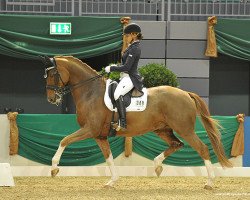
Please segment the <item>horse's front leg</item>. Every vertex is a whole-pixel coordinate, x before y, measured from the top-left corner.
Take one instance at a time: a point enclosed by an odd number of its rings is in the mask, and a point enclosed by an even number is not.
[[[52,163],[51,176],[54,177],[58,174],[59,170],[58,165],[62,154],[65,148],[70,144],[74,142],[82,140],[93,137],[90,130],[86,128],[82,128],[73,133],[68,136],[64,137],[61,141],[57,150],[53,158],[52,159]]]
[[[106,162],[109,167],[111,174],[111,178],[105,185],[105,187],[113,187],[115,183],[119,178],[119,176],[117,172],[115,167],[113,158],[112,153],[110,149],[110,146],[108,141],[106,137],[105,139],[95,139],[101,150],[106,160]]]

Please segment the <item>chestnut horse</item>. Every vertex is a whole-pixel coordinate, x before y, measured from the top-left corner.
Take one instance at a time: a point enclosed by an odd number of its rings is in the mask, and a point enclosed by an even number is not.
[[[218,124],[215,120],[211,118],[208,108],[202,99],[197,95],[193,93],[184,91],[180,89],[168,86],[160,86],[158,87],[148,88],[148,101],[146,109],[141,112],[127,112],[127,130],[124,132],[118,131],[116,136],[126,136],[130,137],[143,134],[149,132],[153,132],[168,144],[168,148],[154,159],[155,172],[159,176],[163,170],[162,165],[163,160],[183,146],[183,143],[173,134],[173,130],[189,143],[192,148],[195,149],[204,161],[208,175],[208,180],[205,186],[206,189],[212,189],[213,181],[215,177],[211,162],[208,148],[199,138],[195,133],[196,114],[200,115],[202,121],[219,162],[224,167],[232,167],[232,165],[225,155],[218,128]],[[93,69],[78,59],[71,56],[58,56],[53,58],[43,57],[47,66],[45,73],[47,93],[47,98],[50,103],[57,104],[61,103],[63,94],[71,91],[76,107],[77,120],[81,128],[62,139],[56,152],[52,160],[52,169],[51,173],[54,177],[59,171],[58,165],[62,154],[66,146],[74,142],[91,138],[95,139],[103,154],[109,167],[111,174],[111,178],[105,185],[112,187],[119,177],[115,168],[113,158],[107,138],[109,130],[112,113],[104,104],[104,98],[106,79],[102,77]]]

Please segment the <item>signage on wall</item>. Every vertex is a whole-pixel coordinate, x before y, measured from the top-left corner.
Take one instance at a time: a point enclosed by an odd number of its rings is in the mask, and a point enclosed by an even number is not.
[[[72,29],[71,23],[65,22],[50,22],[50,35],[71,35],[71,27]]]

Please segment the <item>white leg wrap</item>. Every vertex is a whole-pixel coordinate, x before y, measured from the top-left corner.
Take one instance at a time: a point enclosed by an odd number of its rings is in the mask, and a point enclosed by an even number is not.
[[[66,147],[62,147],[60,144],[57,150],[57,151],[52,159],[52,169],[53,169],[57,168],[57,164],[58,165],[62,154],[65,148]]]
[[[107,160],[106,161],[106,162],[109,167],[111,174],[111,180],[105,185],[110,186],[112,187],[119,178],[119,177],[114,164],[112,153],[110,151],[110,154]]]
[[[215,177],[213,166],[214,165],[212,165],[210,160],[204,160],[205,165],[207,170],[208,176],[208,180],[206,185],[211,186],[212,188],[213,184],[213,180]]]
[[[155,167],[160,166],[162,166],[162,162],[163,162],[165,158],[164,153],[163,151],[161,154],[154,158],[154,161]]]

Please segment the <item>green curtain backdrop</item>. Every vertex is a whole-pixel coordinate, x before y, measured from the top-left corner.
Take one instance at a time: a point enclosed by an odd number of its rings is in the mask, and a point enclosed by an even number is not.
[[[121,49],[122,45],[122,25],[119,17],[80,17],[50,16],[4,15],[0,15],[0,54],[21,58],[30,59],[38,59],[37,55],[46,55],[50,56],[59,55],[71,55],[80,58],[86,58],[104,54]],[[72,28],[72,35],[50,35],[50,22],[71,22]]]
[[[217,45],[218,52],[237,58],[250,61],[250,19],[223,19],[219,18],[217,22],[217,25],[215,25],[215,29]]]
[[[19,131],[19,155],[31,160],[44,164],[51,165],[51,161],[60,143],[61,139],[79,129],[79,126],[76,121],[76,115],[70,114],[65,115],[61,114],[46,115],[34,114],[19,114],[17,118],[17,123]],[[93,165],[105,162],[103,155],[99,147],[96,142],[92,139],[88,139],[86,140],[77,142],[70,145],[66,148],[62,156],[60,161],[60,165],[67,166],[84,166]],[[124,151],[124,138],[121,137],[109,138],[109,140],[114,159]]]
[[[19,114],[17,118],[17,123],[19,131],[19,155],[31,160],[44,164],[51,165],[51,160],[55,153],[62,138],[80,128],[76,122],[76,115],[55,115],[25,114]],[[71,166],[82,166],[93,165],[105,162],[104,158],[96,142],[92,139],[88,139],[88,140],[77,142],[70,145],[66,148],[61,158],[60,165]],[[163,151],[167,148],[167,144],[153,133],[147,133],[141,136],[137,136],[133,138],[133,152],[152,160]],[[163,163],[176,166],[200,166],[204,165],[203,161],[199,156],[196,151],[191,148],[185,141],[183,141],[185,145],[182,149],[169,156]],[[237,121],[236,117],[215,116],[214,118],[220,121],[221,125],[224,127],[221,131],[222,135],[222,139],[227,155],[229,158],[234,137],[239,125]],[[209,147],[211,158],[213,163],[218,162],[206,133],[198,118],[197,117],[195,130],[198,135],[205,144]],[[111,148],[114,158],[121,154],[124,150],[124,137],[115,137],[113,138],[109,138]]]
[[[152,133],[149,133],[143,136],[133,138],[133,151],[138,154],[152,160],[161,152],[165,150],[168,146],[168,145]],[[203,161],[196,151],[188,145],[186,141],[181,139],[177,134],[175,134],[178,138],[184,142],[184,147],[179,150],[168,157],[163,163],[176,166],[200,166],[205,165]],[[218,120],[223,127],[221,131],[222,140],[225,150],[227,157],[230,158],[230,156],[233,140],[239,126],[236,117],[226,116],[214,116],[213,118]],[[212,163],[218,162],[217,158],[214,152],[211,144],[206,132],[203,127],[199,119],[197,117],[195,129],[196,133],[203,142],[208,146]]]

